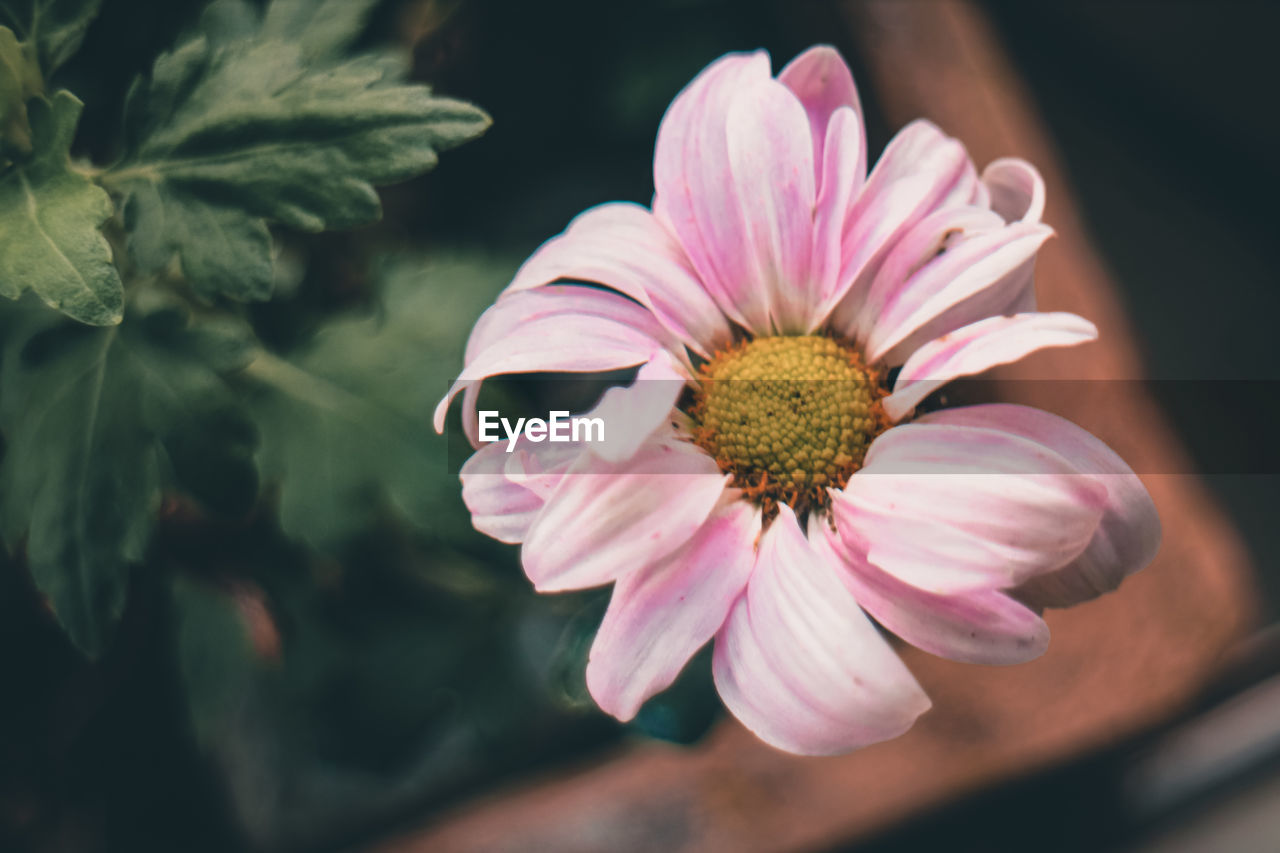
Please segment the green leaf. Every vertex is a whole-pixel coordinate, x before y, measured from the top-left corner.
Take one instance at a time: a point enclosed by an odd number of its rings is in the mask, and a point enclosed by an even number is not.
[[[35,45],[39,65],[47,78],[78,50],[88,28],[98,11],[102,0],[0,0],[0,23],[7,23],[25,42]]]
[[[216,205],[191,204],[167,182],[136,183],[125,206],[125,224],[130,234],[129,246],[132,257],[144,270],[152,271],[166,265],[177,247],[181,253],[183,272],[199,294],[208,299],[220,294],[242,301],[265,299],[270,296],[274,273],[271,236],[265,220],[244,215],[241,211]]]
[[[268,8],[262,24],[261,35],[267,39],[290,40],[299,45],[309,59],[323,59],[341,55],[361,32],[370,13],[377,0],[275,0]]]
[[[13,32],[6,27],[0,26],[0,161],[29,157],[32,151],[32,133],[26,107],[26,100],[42,91],[43,86],[39,71],[35,65],[33,52],[19,42]]]
[[[513,272],[515,266],[459,257],[425,265],[404,261],[391,265],[386,275],[383,310],[371,316],[345,318],[332,323],[287,359],[263,354],[242,375],[253,382],[251,403],[262,437],[260,461],[263,477],[278,482],[281,522],[285,532],[322,549],[336,549],[367,528],[376,513],[388,503],[414,525],[441,533],[471,529],[460,505],[457,475],[449,469],[445,440],[435,434],[431,424],[432,409],[447,387],[471,324]]]
[[[0,173],[0,294],[13,300],[30,288],[49,305],[82,322],[95,325],[117,324],[122,317],[123,289],[108,242],[98,228],[114,213],[109,195],[70,165],[69,150],[82,103],[67,91],[59,91],[48,101],[37,96],[27,103],[36,154],[31,159]]]
[[[103,651],[123,609],[130,565],[141,561],[171,468],[169,448],[193,431],[220,429],[222,421],[215,415],[232,404],[217,373],[239,369],[249,357],[249,341],[239,325],[214,321],[192,322],[185,312],[166,303],[142,304],[141,298],[123,324],[101,330],[68,322],[26,301],[5,316],[3,362],[0,366],[0,428],[8,444],[0,470],[0,524],[10,545],[25,542],[26,560],[35,582],[75,644],[91,657]],[[233,435],[229,459],[243,454]],[[223,446],[210,437],[207,447]]]
[[[176,253],[195,291],[206,298],[222,295],[241,300],[268,298],[272,284],[269,221],[311,231],[365,225],[381,216],[375,186],[400,181],[434,167],[439,152],[481,134],[490,122],[482,111],[466,103],[433,95],[426,86],[403,83],[404,63],[386,56],[336,57],[363,21],[368,2],[284,0],[271,6],[262,22],[241,2],[216,2],[203,18],[201,31],[155,63],[150,79],[135,82],[126,105],[126,152],[122,161],[104,176],[104,182],[123,196],[132,257],[145,272],[166,265]]]

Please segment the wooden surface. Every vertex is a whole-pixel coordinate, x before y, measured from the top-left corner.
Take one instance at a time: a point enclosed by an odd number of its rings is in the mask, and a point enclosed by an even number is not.
[[[390,851],[765,851],[811,849],[880,830],[956,795],[1122,739],[1177,712],[1219,666],[1223,653],[1249,630],[1255,617],[1250,566],[1237,535],[1195,477],[1162,473],[1191,470],[1183,451],[1157,408],[1135,383],[1127,394],[1109,394],[1106,411],[1034,383],[1008,384],[1009,394],[1065,415],[1107,439],[1144,477],[1165,523],[1164,545],[1155,562],[1115,593],[1074,609],[1047,614],[1053,637],[1048,654],[1031,664],[1005,668],[957,665],[909,649],[904,657],[934,701],[934,708],[903,738],[839,758],[799,758],[766,747],[729,719],[694,749],[635,741],[580,768],[522,782],[442,816],[378,849]],[[1030,99],[980,13],[964,2],[860,2],[845,6],[845,17],[871,71],[860,85],[875,88],[893,126],[924,115],[964,141],[980,166],[1001,155],[1021,155],[1040,166],[1049,186],[1046,219],[1059,234],[1041,253],[1037,283],[1042,310],[1072,310],[1097,322],[1102,338],[1085,348],[1044,353],[999,374],[1007,378],[1138,379],[1144,374],[1113,281],[1092,248],[1056,154]]]

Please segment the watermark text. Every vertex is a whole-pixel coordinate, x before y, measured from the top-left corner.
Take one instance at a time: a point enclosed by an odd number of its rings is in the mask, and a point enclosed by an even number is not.
[[[571,416],[569,411],[551,411],[547,419],[537,418],[519,418],[513,423],[493,410],[480,410],[479,414],[479,439],[487,443],[503,440],[504,436],[497,432],[500,426],[507,442],[506,452],[510,453],[514,451],[521,435],[531,442],[603,442],[605,437],[603,419],[584,416]]]

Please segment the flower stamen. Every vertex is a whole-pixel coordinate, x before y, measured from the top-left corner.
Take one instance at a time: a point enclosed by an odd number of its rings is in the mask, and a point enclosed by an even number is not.
[[[880,402],[887,392],[882,386],[880,372],[867,367],[856,349],[829,336],[809,335],[766,337],[740,342],[717,354],[703,366],[688,411],[694,422],[693,439],[714,457],[722,470],[733,475],[733,484],[771,514],[781,501],[799,512],[826,507],[828,487],[841,488],[861,465],[870,442],[889,425]]]

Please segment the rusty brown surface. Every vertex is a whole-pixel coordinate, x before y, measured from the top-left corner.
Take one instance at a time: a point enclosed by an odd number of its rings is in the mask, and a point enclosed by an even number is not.
[[[1227,649],[1247,632],[1255,617],[1251,568],[1237,534],[1196,478],[1184,475],[1143,475],[1162,515],[1166,537],[1157,561],[1115,593],[1075,609],[1047,614],[1054,637],[1047,655],[1032,663],[1003,669],[958,665],[910,649],[904,655],[935,703],[907,736],[840,758],[800,758],[766,747],[730,720],[694,749],[637,741],[578,769],[530,779],[456,810],[379,848],[389,853],[416,851],[766,851],[810,849],[880,830],[956,795],[1117,741],[1174,714],[1209,679]],[[1059,159],[1030,98],[981,14],[968,3],[861,0],[846,5],[846,18],[867,60],[871,78],[893,126],[924,115],[964,141],[979,164],[1008,154],[1025,156],[1042,169],[1050,192],[1045,218],[1059,233],[1040,256],[1037,283],[1042,310],[1072,310],[1097,322],[1102,338],[1085,348],[1043,353],[1000,374],[1008,378],[1139,379],[1144,370],[1111,276],[1093,249]],[[1029,383],[1011,383],[1011,393],[1082,423],[1116,447],[1140,471],[1190,471],[1184,450],[1152,400],[1135,385],[1132,396],[1109,395],[1107,411],[1086,410],[1084,402]]]

